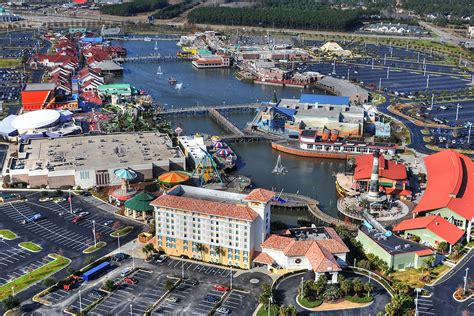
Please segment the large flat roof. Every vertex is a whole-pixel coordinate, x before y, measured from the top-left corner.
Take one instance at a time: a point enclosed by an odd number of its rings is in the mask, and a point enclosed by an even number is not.
[[[137,165],[149,164],[160,161],[183,157],[181,151],[177,148],[172,147],[169,139],[167,135],[151,132],[142,133],[110,134],[106,135],[65,137],[53,139],[32,139],[31,143],[23,146],[23,152],[27,152],[26,159],[22,159],[26,168],[31,170],[48,168],[50,171],[65,170],[85,170],[117,168],[122,168]]]
[[[394,235],[389,236],[385,236],[376,229],[369,230],[366,226],[363,225],[358,228],[369,237],[387,252],[392,255],[414,252],[431,249],[427,247],[410,240],[401,238]]]

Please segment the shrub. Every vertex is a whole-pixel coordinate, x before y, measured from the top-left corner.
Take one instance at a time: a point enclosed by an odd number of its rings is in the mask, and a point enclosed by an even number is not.
[[[50,287],[56,284],[57,283],[55,279],[53,278],[48,278],[43,281],[43,285],[47,287]]]
[[[20,305],[20,301],[15,295],[15,297],[11,295],[2,301],[2,302],[4,310],[8,310],[13,309],[19,306]]]

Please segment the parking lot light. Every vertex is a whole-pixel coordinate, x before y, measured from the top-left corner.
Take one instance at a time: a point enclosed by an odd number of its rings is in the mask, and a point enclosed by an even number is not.
[[[93,227],[92,232],[93,230],[94,246],[95,247],[97,247],[96,232],[95,224],[95,220],[92,220]]]
[[[135,270],[135,254],[134,256],[135,251],[135,247],[136,246],[132,247],[132,270]]]
[[[429,83],[430,75],[428,74],[427,76],[426,87],[428,90],[429,87]]]
[[[230,289],[234,288],[233,287],[233,270],[231,266],[230,271]]]
[[[81,291],[79,288],[79,307],[81,314],[82,312],[82,302]]]
[[[464,283],[463,291],[464,295],[466,293],[466,289],[467,285],[468,275],[469,268],[468,266],[465,270]]]
[[[183,280],[184,278],[184,261],[182,257],[181,259],[181,276]]]
[[[387,67],[387,79],[389,79],[390,69],[390,67]]]
[[[456,107],[456,116],[455,120],[458,121],[458,117],[460,105],[459,102]]]
[[[383,90],[382,89],[381,85],[382,83],[382,78],[379,78],[379,91]]]
[[[373,71],[374,67],[374,58],[372,58],[372,63],[371,68]]]
[[[120,243],[120,236],[121,235],[117,234],[118,249],[119,252],[121,248]]]
[[[71,215],[73,213],[72,206],[71,191],[71,189],[69,189],[68,191],[69,195],[68,198],[70,210]]]
[[[133,314],[133,305],[132,304],[128,305],[130,306],[130,315],[132,316]]]

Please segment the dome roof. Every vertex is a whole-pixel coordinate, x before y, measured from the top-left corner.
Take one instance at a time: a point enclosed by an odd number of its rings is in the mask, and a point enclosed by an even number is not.
[[[44,109],[42,110],[32,111],[18,116],[13,120],[11,124],[15,129],[22,130],[26,130],[44,127],[50,125],[59,120],[60,114],[58,111],[49,109]]]

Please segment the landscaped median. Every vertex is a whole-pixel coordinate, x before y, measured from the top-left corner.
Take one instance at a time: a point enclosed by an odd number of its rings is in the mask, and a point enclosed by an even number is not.
[[[131,226],[127,226],[125,227],[124,227],[115,231],[110,234],[111,237],[121,237],[125,236],[135,229]]]
[[[0,237],[7,240],[12,240],[18,237],[17,236],[13,231],[5,229],[4,230],[0,230]]]
[[[12,290],[17,293],[46,278],[61,270],[70,264],[71,260],[67,258],[57,254],[49,254],[48,257],[56,259],[14,280],[5,284],[0,287],[0,300],[4,299],[8,296],[13,294]]]
[[[18,244],[18,246],[31,252],[40,252],[43,248],[37,244],[32,242],[22,242]]]
[[[311,301],[306,298],[299,296],[297,297],[297,301],[302,307],[309,308],[314,308],[319,306],[324,302],[321,300],[317,300]]]
[[[82,252],[86,254],[92,253],[106,246],[106,242],[99,242],[95,244],[97,245],[93,245],[87,248]]]

